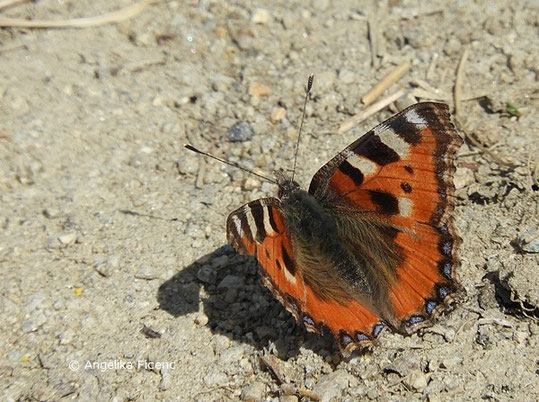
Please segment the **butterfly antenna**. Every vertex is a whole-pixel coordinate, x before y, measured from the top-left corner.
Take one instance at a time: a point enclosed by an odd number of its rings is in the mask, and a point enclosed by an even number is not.
[[[292,182],[294,181],[298,156],[300,140],[306,112],[306,108],[307,104],[313,84],[314,80],[314,74],[309,74],[308,81],[305,96],[302,115],[301,121],[298,134],[298,139],[296,145],[294,158],[294,162],[291,181]]]
[[[246,172],[254,175],[264,180],[272,183],[278,185],[277,181],[264,176],[253,171],[245,168],[237,164],[221,158],[215,156],[205,152],[201,151],[189,144],[184,144],[184,147],[191,151],[216,160],[220,162],[228,165],[242,170]]]

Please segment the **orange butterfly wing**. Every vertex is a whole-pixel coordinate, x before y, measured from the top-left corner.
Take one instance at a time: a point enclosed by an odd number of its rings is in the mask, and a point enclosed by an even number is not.
[[[250,202],[230,214],[227,221],[228,241],[240,252],[255,256],[260,264],[262,280],[275,296],[294,316],[298,322],[302,322],[312,332],[321,333],[321,325],[327,326],[332,332],[342,351],[346,354],[358,346],[365,346],[378,337],[384,327],[377,315],[353,299],[343,304],[327,298],[322,298],[302,280],[301,271],[296,264],[294,250],[280,210],[281,206],[280,201],[274,198],[267,198]]]
[[[451,213],[454,207],[454,188],[452,179],[455,169],[453,161],[455,152],[462,142],[451,122],[447,105],[434,103],[420,103],[410,107],[379,125],[345,149],[317,172],[312,181],[309,192],[319,199],[338,198],[341,207],[354,211],[371,213],[376,219],[385,220],[399,229],[394,241],[403,254],[403,262],[396,270],[396,279],[389,290],[390,299],[401,331],[411,332],[429,321],[434,314],[443,308],[461,288],[455,280],[455,271],[458,265],[456,251],[459,241],[453,228]],[[323,205],[329,208],[333,205]]]

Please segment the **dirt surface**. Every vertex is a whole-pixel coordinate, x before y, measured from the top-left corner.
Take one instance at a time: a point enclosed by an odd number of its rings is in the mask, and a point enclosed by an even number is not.
[[[85,29],[45,30],[7,29],[0,31],[0,321],[0,383],[2,400],[238,400],[298,400],[314,393],[322,400],[538,400],[538,364],[538,170],[539,138],[537,129],[539,44],[537,3],[521,1],[466,2],[391,1],[377,3],[329,0],[259,2],[165,1],[156,3],[134,19],[118,24]],[[228,213],[249,200],[274,195],[276,187],[228,166],[204,160],[182,148],[188,142],[266,174],[291,169],[307,74],[317,74],[300,147],[298,178],[305,188],[315,171],[340,150],[397,109],[384,110],[344,134],[337,134],[338,126],[363,108],[360,98],[392,68],[408,60],[413,68],[388,94],[400,87],[412,94],[426,88],[451,104],[457,66],[466,47],[468,51],[459,116],[468,133],[486,146],[488,153],[467,142],[458,152],[456,224],[463,241],[459,276],[468,296],[434,326],[409,337],[386,332],[372,352],[342,361],[330,336],[319,338],[303,330],[260,283],[258,269],[252,259],[238,256],[226,243],[225,222]],[[127,2],[42,0],[5,9],[2,16],[54,20],[98,15],[133,3]],[[290,384],[283,386],[261,360],[265,348]],[[507,110],[510,101],[519,111]]]

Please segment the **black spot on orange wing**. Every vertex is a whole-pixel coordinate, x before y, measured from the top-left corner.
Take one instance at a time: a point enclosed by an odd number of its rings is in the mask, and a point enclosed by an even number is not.
[[[356,186],[360,186],[363,183],[364,177],[363,173],[358,169],[353,166],[345,160],[346,161],[343,161],[339,167],[339,170],[353,181]]]
[[[400,231],[399,229],[388,226],[386,227],[384,227],[380,228],[381,233],[385,236],[390,240],[395,240],[395,239]]]
[[[238,236],[242,235],[243,233],[249,242],[253,242],[254,239],[246,216],[244,213],[243,213],[238,214],[238,215],[240,219],[240,223],[242,234],[238,233]]]
[[[372,135],[367,142],[362,143],[360,147],[355,151],[357,155],[365,157],[382,166],[388,165],[388,164],[399,161],[400,159],[399,155],[391,148],[384,144],[377,135]]]
[[[405,182],[402,182],[401,185],[402,190],[407,193],[411,193],[412,192],[412,188],[410,184]]]
[[[270,208],[268,212],[269,212],[269,222],[271,227],[274,232],[279,232],[278,227],[275,221],[274,213],[274,209],[272,208]]]
[[[417,125],[412,123],[407,122],[405,119],[401,118],[399,119],[395,119],[390,121],[388,125],[398,136],[411,145],[416,145],[420,143],[422,139],[421,131],[419,130]]]
[[[296,271],[296,267],[294,262],[291,257],[288,253],[285,247],[282,247],[283,262],[285,263],[285,269],[286,269],[293,275],[295,275]]]
[[[257,205],[256,209],[252,207],[250,210],[253,216],[256,227],[256,238],[257,242],[262,243],[264,239],[266,236],[266,232],[264,224],[263,212],[263,208]]]
[[[385,192],[379,191],[369,190],[370,197],[372,202],[378,207],[378,211],[382,213],[391,215],[395,215],[399,213],[398,201],[396,197],[391,194]]]

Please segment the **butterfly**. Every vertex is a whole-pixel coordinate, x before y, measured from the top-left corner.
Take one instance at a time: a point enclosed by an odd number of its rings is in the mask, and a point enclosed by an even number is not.
[[[378,125],[340,152],[315,174],[306,192],[294,180],[278,177],[278,198],[263,198],[248,203],[229,214],[227,221],[227,238],[238,252],[255,256],[260,266],[262,281],[291,314],[310,331],[320,334],[324,327],[331,331],[343,355],[371,346],[386,327],[406,335],[430,324],[438,313],[447,309],[462,291],[455,274],[459,264],[457,251],[460,240],[454,230],[452,213],[455,204],[453,179],[455,153],[462,141],[450,120],[449,108],[446,104],[426,102],[413,105]]]

